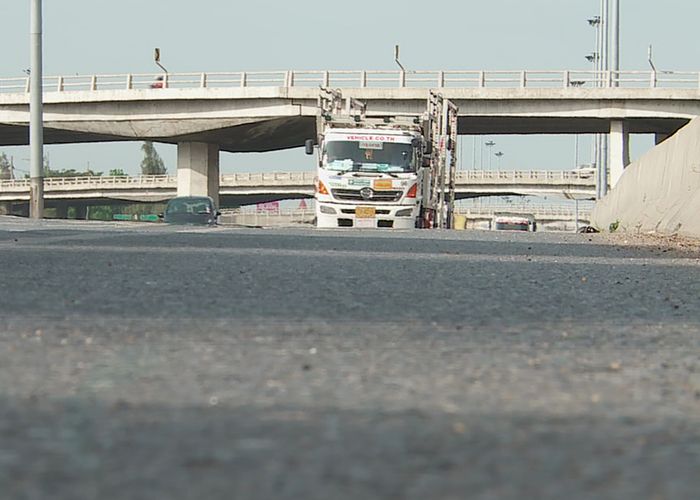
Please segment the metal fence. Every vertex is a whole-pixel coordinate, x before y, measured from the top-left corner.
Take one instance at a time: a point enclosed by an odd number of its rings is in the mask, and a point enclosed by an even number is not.
[[[662,71],[581,71],[577,70],[471,71],[359,71],[294,71],[130,74],[48,76],[43,79],[44,92],[143,90],[218,88],[245,88],[264,87],[309,88],[321,86],[330,87],[355,88],[529,88],[538,89],[561,88],[660,88],[700,89],[700,72]],[[0,78],[0,93],[28,93],[30,78],[26,77]]]

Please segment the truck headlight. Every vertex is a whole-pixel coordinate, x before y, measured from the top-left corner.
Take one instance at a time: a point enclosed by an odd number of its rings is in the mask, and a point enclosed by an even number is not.
[[[396,212],[396,217],[408,217],[412,216],[413,212],[413,209],[411,208],[407,208],[409,209],[403,209]]]
[[[335,209],[334,208],[322,205],[319,206],[321,214],[329,214],[333,215],[337,213]]]

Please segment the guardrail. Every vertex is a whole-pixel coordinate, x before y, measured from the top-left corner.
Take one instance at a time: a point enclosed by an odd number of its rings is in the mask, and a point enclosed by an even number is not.
[[[44,177],[44,189],[51,189],[65,187],[73,188],[79,186],[101,187],[100,186],[113,188],[124,187],[168,187],[177,185],[177,176],[165,175],[142,175],[138,176],[96,176],[74,177]],[[220,185],[256,185],[275,182],[284,183],[312,183],[316,173],[309,171],[292,172],[246,173],[224,174],[220,176]],[[11,180],[0,180],[0,190],[23,189],[28,189],[30,185],[30,179],[13,179]]]
[[[591,185],[594,181],[592,174],[581,174],[569,171],[481,171],[457,170],[456,182],[465,184],[496,183],[522,183],[555,182]],[[96,176],[74,177],[44,177],[44,188],[60,190],[62,188],[72,189],[80,186],[94,188],[110,188],[177,187],[177,177],[170,175],[142,175],[138,176]],[[224,174],[220,176],[220,186],[297,185],[311,185],[316,175],[315,171],[292,171],[288,172],[268,172]],[[11,180],[0,180],[0,191],[29,190],[30,179],[13,179]]]
[[[143,175],[139,176],[100,176],[68,177],[44,177],[44,188],[59,188],[65,186],[72,187],[84,185],[117,187],[121,186],[128,187],[134,187],[177,184],[177,177],[165,175]],[[30,186],[30,179],[0,180],[0,189],[27,188]]]
[[[563,183],[582,183],[589,184],[595,182],[594,173],[589,171],[585,172],[569,171],[500,171],[478,170],[458,170],[456,174],[456,181],[465,183],[474,182],[478,183],[499,181],[504,182],[510,181],[516,183],[521,182],[550,182],[559,181]]]
[[[569,207],[562,207],[542,205],[531,205],[527,206],[517,205],[508,205],[504,204],[479,208],[480,207],[460,207],[455,211],[462,215],[482,217],[491,217],[497,213],[531,214],[536,217],[564,217],[574,219],[576,215],[576,210]],[[586,219],[590,216],[591,209],[581,207],[578,211],[579,218]]]
[[[531,214],[536,218],[542,218],[551,217],[576,219],[576,210],[568,207],[540,205],[520,206],[507,205],[493,206],[478,208],[471,208],[459,207],[455,210],[456,214],[470,217],[491,218],[497,213]],[[222,215],[230,217],[235,216],[240,216],[277,217],[303,218],[312,219],[315,215],[314,209],[292,209],[260,210],[255,207],[247,207],[243,208],[222,210]],[[590,216],[590,209],[579,209],[578,214],[579,219],[588,220]]]
[[[44,92],[185,89],[205,88],[296,87],[304,88],[317,87],[374,88],[611,88],[671,88],[700,89],[700,72],[674,71],[589,71],[584,70],[458,71],[310,71],[233,72],[148,74],[125,74],[48,76],[43,79]],[[29,93],[30,77],[0,78],[0,93]]]
[[[294,172],[242,173],[226,174],[220,175],[220,185],[258,185],[266,183],[275,184],[275,183],[284,184],[298,183],[301,184],[312,184],[317,174],[313,171],[298,171]]]
[[[246,207],[230,209],[221,209],[222,215],[250,215],[273,216],[304,216],[313,217],[315,214],[315,210],[311,208],[303,209],[287,209],[265,210],[261,210],[254,206]]]

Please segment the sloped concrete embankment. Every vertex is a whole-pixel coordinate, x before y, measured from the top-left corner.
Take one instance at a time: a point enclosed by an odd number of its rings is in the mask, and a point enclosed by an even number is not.
[[[657,146],[637,161],[627,167],[616,187],[603,199],[597,203],[592,215],[591,224],[602,230],[609,230],[611,225],[616,225],[619,231],[630,232],[654,232],[666,235],[676,234],[700,239],[700,118],[696,118],[673,136]]]

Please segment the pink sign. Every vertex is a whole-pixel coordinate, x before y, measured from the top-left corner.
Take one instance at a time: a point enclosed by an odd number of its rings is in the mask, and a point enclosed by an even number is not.
[[[279,205],[279,201],[272,201],[274,202],[258,203],[257,206],[257,212],[279,212],[280,207]]]

